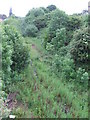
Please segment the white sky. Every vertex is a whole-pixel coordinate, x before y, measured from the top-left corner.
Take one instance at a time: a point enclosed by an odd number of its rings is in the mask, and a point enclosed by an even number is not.
[[[17,16],[22,16],[22,17],[26,15],[28,11],[32,8],[43,7],[47,7],[47,6],[52,4],[57,6],[58,9],[59,7],[59,9],[64,11],[68,14],[79,13],[83,11],[81,10],[88,9],[88,4],[89,0],[0,0],[0,14],[6,14],[8,17],[9,13],[9,10],[11,6],[12,8],[13,14],[15,14]]]

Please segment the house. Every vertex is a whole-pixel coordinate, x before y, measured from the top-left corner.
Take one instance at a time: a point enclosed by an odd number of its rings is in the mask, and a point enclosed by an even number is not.
[[[4,14],[0,14],[0,22],[1,22],[7,18],[8,17]]]

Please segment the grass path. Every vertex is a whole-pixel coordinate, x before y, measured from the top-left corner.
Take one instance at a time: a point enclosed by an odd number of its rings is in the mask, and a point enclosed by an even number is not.
[[[56,117],[63,118],[76,118],[80,117],[83,118],[87,118],[88,116],[87,106],[88,107],[87,101],[87,97],[88,97],[87,93],[82,93],[82,95],[78,94],[77,91],[75,93],[71,87],[73,88],[73,85],[67,84],[63,82],[52,73],[51,73],[49,69],[49,65],[44,62],[45,60],[45,56],[48,56],[47,59],[49,59],[49,57],[46,53],[43,49],[40,44],[41,40],[40,42],[39,39],[37,44],[37,40],[28,38],[25,39],[27,45],[30,49],[31,60],[30,64],[26,70],[25,71],[25,75],[24,80],[23,82],[19,82],[11,86],[10,90],[14,91],[18,90],[19,94],[17,97],[18,100],[23,102],[24,106],[25,105],[27,104],[28,108],[26,112],[24,109],[19,108],[13,111],[13,114],[15,114],[19,117],[38,118],[44,117],[45,118],[49,117],[50,118],[58,118]]]

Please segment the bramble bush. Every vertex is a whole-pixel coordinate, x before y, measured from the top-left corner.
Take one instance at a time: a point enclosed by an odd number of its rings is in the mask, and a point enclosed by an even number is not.
[[[11,74],[16,71],[19,73],[28,65],[29,61],[29,57],[30,57],[28,48],[24,45],[23,40],[23,39],[20,35],[16,30],[16,29],[8,25],[4,25],[3,27],[2,34],[2,64],[3,76],[3,80],[4,80],[6,84],[10,84],[9,83],[11,80]]]
[[[11,71],[12,59],[11,59],[13,51],[13,46],[12,41],[9,40],[9,36],[7,35],[5,30],[4,29],[4,25],[2,28],[2,38],[1,36],[2,44],[2,72],[3,70],[2,75],[4,81],[5,79],[5,83],[8,84],[10,80]]]
[[[45,16],[40,16],[36,18],[35,18],[33,22],[34,24],[38,29],[39,30],[46,27],[47,25],[47,17]]]
[[[85,69],[79,67],[77,71],[76,72],[76,81],[84,86],[84,89],[86,87],[87,89],[88,85],[89,76],[88,72],[85,71]]]
[[[47,33],[48,38],[47,38],[49,42],[53,39],[51,38],[53,38],[57,35],[56,34],[57,29],[65,28],[67,24],[68,17],[64,12],[57,9],[53,12],[52,16],[52,20],[51,18],[48,28],[48,35]]]
[[[73,78],[75,77],[75,68],[74,70],[75,67],[73,62],[73,58],[72,60],[69,55],[65,57],[62,57],[56,54],[52,63],[52,67],[55,72],[57,75],[57,76],[62,78],[66,81],[68,81]]]
[[[9,110],[5,104],[6,97],[7,95],[5,91],[3,89],[4,85],[4,81],[2,79],[2,70],[0,70],[0,119],[8,117],[10,113],[10,108]]]
[[[75,31],[73,38],[73,39],[70,44],[70,52],[72,57],[76,63],[79,62],[84,62],[84,63],[88,61],[89,59],[88,58],[88,54],[90,50],[89,40],[90,36],[88,30],[88,28],[83,28],[81,29],[77,30],[79,31]]]
[[[60,28],[62,29],[57,29],[56,33],[56,37],[52,38],[52,41],[51,42],[54,46],[54,50],[57,51],[63,46],[65,46],[66,40],[67,42],[66,37],[66,29],[64,28]]]
[[[44,10],[41,8],[34,8],[32,9],[27,13],[26,18],[28,17],[32,18],[30,20],[36,17],[41,16],[45,14]],[[29,20],[29,19],[28,18],[28,20]]]
[[[30,36],[28,37],[32,36],[30,37],[36,37],[37,36],[38,28],[33,24],[27,24],[23,35],[26,36]]]
[[[44,15],[45,13],[43,9],[42,8],[38,8],[34,9],[35,8],[32,9],[28,12],[26,16],[22,21],[21,28],[22,34],[23,36],[27,36],[36,37],[38,32],[38,30],[39,30],[44,27],[46,26],[46,17]]]
[[[87,89],[88,87],[89,74],[88,73],[85,69],[79,67],[77,70],[75,67],[74,60],[72,59],[71,58],[69,55],[67,55],[63,57],[60,56],[56,54],[53,59],[52,63],[52,67],[51,67],[53,72],[64,81],[69,82],[70,81],[74,82],[76,85],[80,85],[83,87],[81,88]]]
[[[19,17],[16,18],[15,16],[11,16],[11,17],[8,18],[10,19],[6,19],[3,23],[5,25],[9,25],[16,28],[17,31],[21,33],[21,23],[23,18],[19,18]]]
[[[3,85],[3,82],[0,78],[0,119],[8,117],[10,113],[10,111],[4,104],[4,102],[6,94],[2,89]]]

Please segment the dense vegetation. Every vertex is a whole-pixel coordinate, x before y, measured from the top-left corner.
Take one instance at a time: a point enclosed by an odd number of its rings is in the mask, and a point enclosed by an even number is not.
[[[84,14],[78,15],[79,14],[68,15],[64,12],[58,9],[53,5],[51,5],[46,8],[42,7],[30,10],[24,18],[18,18],[13,15],[0,24],[0,46],[2,46],[2,49],[0,49],[0,52],[2,52],[2,56],[0,55],[2,58],[2,70],[0,70],[0,105],[3,101],[3,105],[0,109],[5,111],[0,112],[0,117],[8,117],[9,114],[14,114],[17,118],[21,117],[30,118],[82,118],[88,118],[88,89],[89,71],[88,69],[90,65],[89,60],[89,56],[88,54],[90,50],[89,39],[90,37],[88,29],[88,15],[82,15]],[[12,110],[10,106],[9,108],[9,103],[7,102],[8,94],[13,94],[17,93],[13,101],[17,101]],[[4,106],[6,102],[7,106]]]

